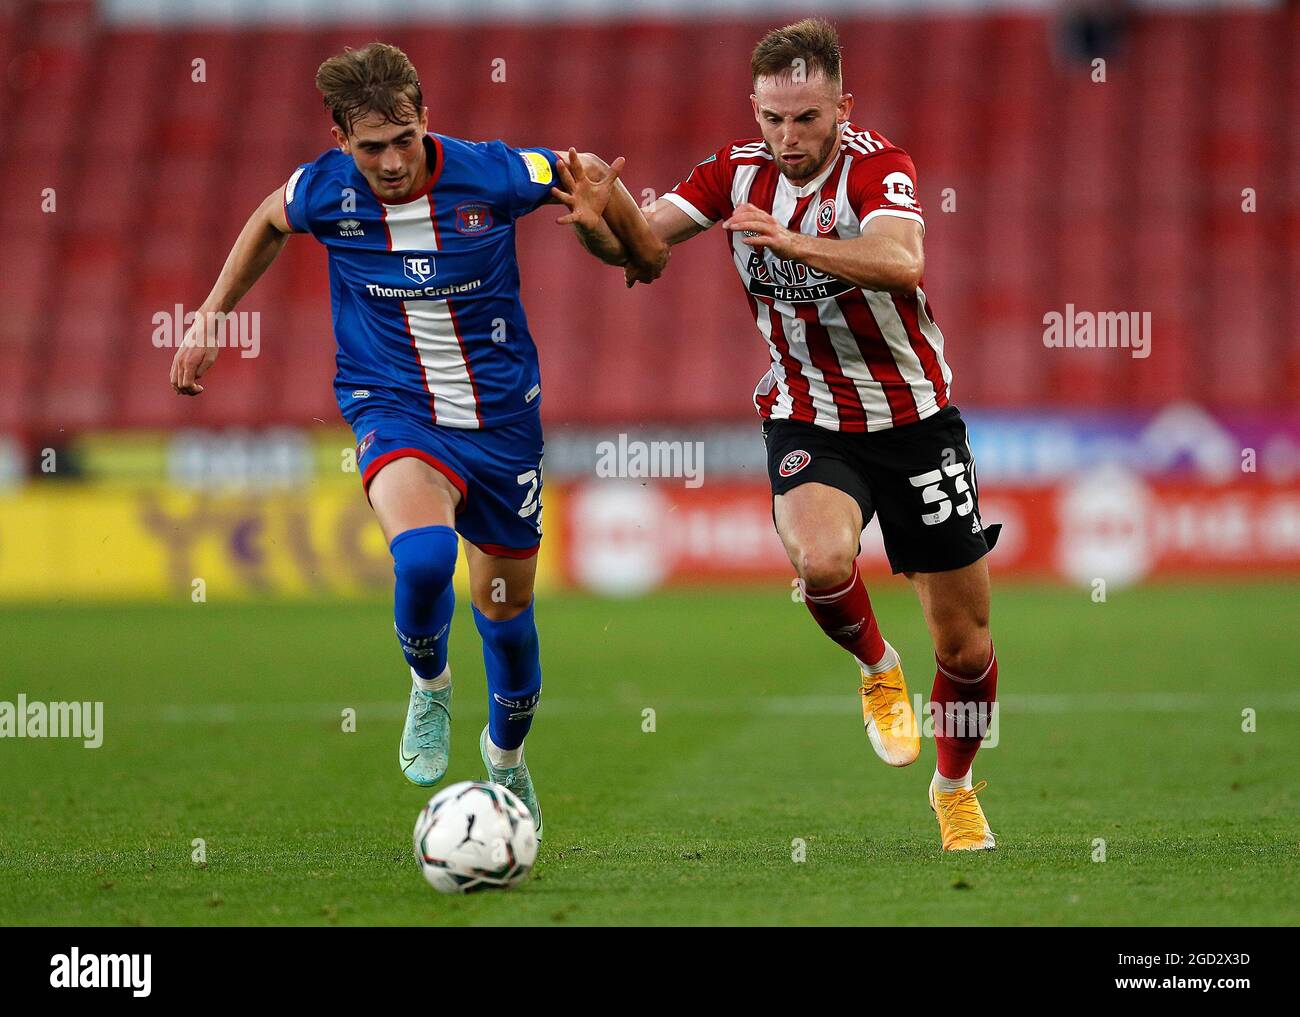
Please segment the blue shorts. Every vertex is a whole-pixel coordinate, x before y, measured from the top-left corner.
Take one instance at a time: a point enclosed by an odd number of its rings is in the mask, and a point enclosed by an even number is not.
[[[389,410],[377,407],[357,414],[351,423],[357,440],[357,460],[366,492],[375,475],[388,463],[407,456],[421,460],[443,474],[461,494],[456,516],[456,531],[487,554],[524,559],[536,554],[540,545],[543,436],[539,417],[535,415],[496,428],[477,430],[441,427]]]

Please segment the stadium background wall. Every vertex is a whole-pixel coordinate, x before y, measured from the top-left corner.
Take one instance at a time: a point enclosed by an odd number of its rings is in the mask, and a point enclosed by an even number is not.
[[[781,5],[518,3],[352,5],[255,0],[209,5],[167,0],[20,0],[0,6],[0,97],[13,133],[0,156],[0,302],[0,597],[179,596],[190,570],[235,593],[348,595],[381,588],[388,578],[353,477],[336,486],[341,438],[330,383],[332,341],[323,249],[297,239],[240,307],[261,316],[259,356],[223,355],[202,399],[178,400],[165,382],[172,350],[153,345],[153,316],[200,301],[249,209],[330,141],[311,75],[324,56],[379,35],[404,47],[423,69],[434,128],[451,134],[580,147],[628,158],[626,180],[640,198],[663,192],[726,139],[751,135],[746,57]],[[809,3],[839,24],[857,119],[907,147],[917,163],[927,220],[927,286],[956,376],[954,397],[971,421],[987,514],[1010,522],[994,565],[998,574],[1085,583],[1092,572],[1126,582],[1195,575],[1235,580],[1256,572],[1295,574],[1300,426],[1300,10],[1285,4],[1135,4],[1116,22],[1030,0],[1009,4],[912,0],[867,16],[855,3]],[[675,583],[788,581],[752,456],[727,461],[719,441],[704,442],[709,475],[697,491],[670,481],[607,481],[590,468],[590,448],[623,434],[696,440],[720,427],[755,440],[750,391],[766,359],[716,236],[680,248],[665,279],[629,293],[541,211],[521,225],[519,243],[527,307],[542,359],[548,450],[546,583],[629,594]],[[176,448],[197,433],[219,451],[280,434],[327,451],[270,486],[242,480],[194,485],[176,465]],[[1151,313],[1151,356],[1137,360],[1121,349],[1057,349],[1044,343],[1044,316],[1070,308]],[[174,553],[187,512],[203,519],[191,558]],[[1011,447],[1031,453],[1031,468],[1008,466]],[[1178,455],[1153,456],[1151,434]],[[864,562],[881,567],[871,535]]]

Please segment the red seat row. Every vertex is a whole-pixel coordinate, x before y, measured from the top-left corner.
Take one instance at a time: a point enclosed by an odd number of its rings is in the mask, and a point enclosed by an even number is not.
[[[638,197],[664,192],[725,141],[756,134],[748,102],[748,54],[765,21],[608,22],[530,25],[121,29],[99,22],[91,0],[26,1],[0,9],[0,105],[14,134],[0,157],[0,301],[0,429],[334,423],[332,345],[324,253],[311,239],[295,239],[246,303],[262,313],[262,357],[224,356],[203,400],[178,401],[165,384],[171,353],[152,344],[153,315],[201,302],[247,214],[294,169],[332,144],[312,76],[325,56],[380,36],[404,47],[421,70],[433,129],[460,136],[585,149],[629,158],[624,180]],[[927,294],[946,336],[960,404],[1128,407],[1184,398],[1223,408],[1300,403],[1300,98],[1300,13],[1258,11],[1141,14],[1100,82],[1089,65],[1066,57],[1047,19],[1018,13],[841,19],[847,86],[857,97],[853,120],[883,133],[913,154],[927,211]],[[709,235],[676,252],[668,276],[650,288],[623,289],[619,271],[592,262],[544,208],[518,231],[525,301],[541,354],[550,423],[679,422],[744,418],[766,359],[720,238]],[[1043,315],[1067,308],[1151,312],[1151,357],[1044,347]]]

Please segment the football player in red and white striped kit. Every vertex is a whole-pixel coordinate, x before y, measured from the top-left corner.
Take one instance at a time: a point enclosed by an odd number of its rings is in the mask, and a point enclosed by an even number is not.
[[[813,18],[768,33],[752,53],[753,109],[762,137],[728,143],[695,167],[686,181],[634,216],[627,201],[604,203],[578,166],[560,166],[569,193],[556,196],[604,233],[587,247],[608,262],[624,265],[628,283],[652,281],[665,268],[669,248],[719,224],[772,362],[753,395],[766,438],[775,525],[802,584],[808,609],[827,635],[857,659],[865,727],[876,753],[892,766],[910,765],[919,755],[919,739],[898,655],[881,635],[856,563],[863,527],[877,513],[891,568],[913,582],[935,647],[937,666],[931,701],[939,761],[928,791],[945,850],[981,850],[996,846],[971,780],[971,766],[996,697],[997,667],[989,627],[990,588],[985,556],[997,540],[998,526],[983,526],[966,428],[950,396],[952,373],[944,358],[944,342],[922,287],[924,221],[910,156],[878,133],[850,122],[854,96],[843,91],[837,33],[827,22]]]

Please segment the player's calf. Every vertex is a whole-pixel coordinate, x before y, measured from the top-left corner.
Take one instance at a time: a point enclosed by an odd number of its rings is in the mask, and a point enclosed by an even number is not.
[[[506,620],[493,621],[474,606],[474,620],[481,636],[489,696],[489,734],[492,744],[502,751],[513,751],[520,747],[529,732],[541,689],[540,649],[532,604],[528,609]]]
[[[886,647],[868,595],[855,562],[852,562],[846,579],[834,586],[813,586],[805,582],[803,588],[805,604],[815,620],[829,638],[854,655],[863,667],[875,666],[886,656]]]
[[[997,694],[998,663],[991,641],[984,648],[978,668],[958,668],[936,655],[936,675],[931,694],[930,709],[934,726],[938,761],[936,779],[945,782],[962,782],[969,788],[971,765],[991,722]],[[973,658],[966,653],[962,658],[966,663]]]
[[[949,659],[936,655],[937,666],[930,706],[934,727],[938,761],[928,797],[939,821],[943,850],[983,850],[995,847],[996,842],[976,796],[985,784],[972,785],[972,763],[991,722],[996,702],[998,663],[991,641],[985,643],[981,653],[967,646],[955,653],[953,644],[940,642],[963,666],[957,667]],[[981,662],[972,667],[972,660]]]
[[[507,787],[520,797],[531,813],[539,840],[543,831],[541,811],[528,767],[524,760],[524,745],[540,696],[542,681],[538,637],[532,603],[526,609],[503,620],[492,620],[475,606],[473,610],[476,625],[482,638],[489,697],[488,724],[481,737],[480,750],[490,779]]]
[[[454,609],[453,577],[457,555],[457,538],[454,530],[446,526],[425,526],[404,531],[393,538],[389,547],[394,560],[395,590],[394,595],[395,627],[399,642],[409,665],[423,680],[436,679],[446,667],[448,626]]]
[[[435,785],[446,772],[450,749],[451,674],[447,659],[447,642],[454,605],[453,577],[457,553],[457,536],[452,528],[444,526],[426,526],[403,531],[389,545],[394,559],[395,589],[394,598],[395,630],[413,680],[407,716],[399,746],[399,764],[408,779],[421,786]]]
[[[919,756],[919,735],[898,656],[883,638],[856,561],[862,514],[860,507],[849,494],[826,484],[809,483],[778,496],[774,514],[786,551],[799,576],[807,608],[824,633],[853,656],[859,669],[864,727],[876,754],[891,766],[907,766]]]
[[[848,579],[835,586],[821,588],[805,586],[805,602],[811,614],[829,638],[853,654],[861,675],[860,691],[865,730],[877,755],[891,766],[906,766],[919,756],[919,733],[898,654],[882,637],[866,590],[854,561]]]

